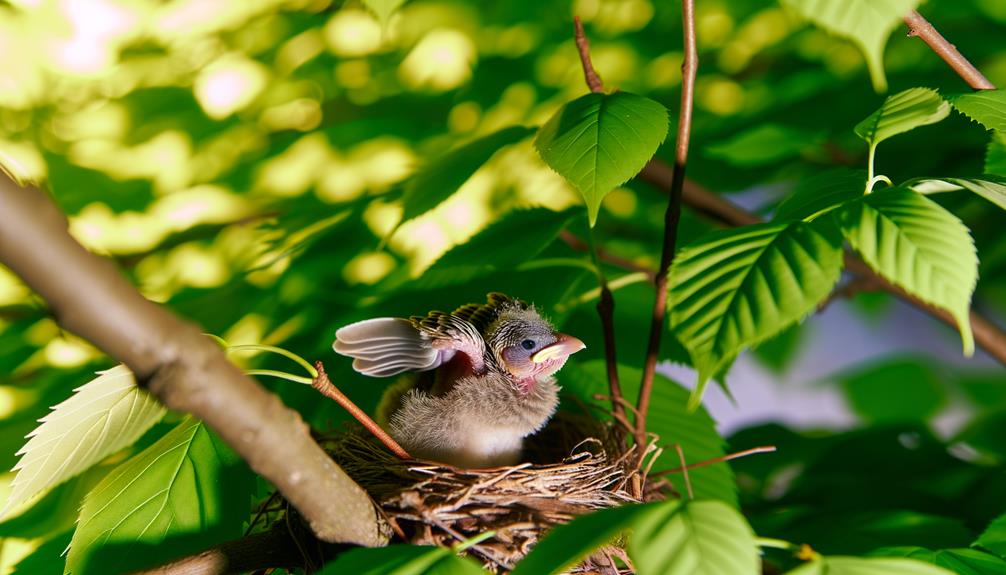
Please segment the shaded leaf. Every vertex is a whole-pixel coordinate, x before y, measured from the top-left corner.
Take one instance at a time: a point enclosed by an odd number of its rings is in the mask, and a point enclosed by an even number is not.
[[[982,90],[974,93],[956,95],[949,97],[950,103],[960,112],[989,130],[1006,131],[1006,91],[1000,90]]]
[[[929,563],[948,569],[958,575],[999,575],[1006,572],[1006,561],[993,555],[972,549],[963,548],[957,549],[930,550],[922,547],[891,547],[878,549],[870,554],[878,556],[894,556],[910,558]]]
[[[984,171],[989,174],[1006,175],[1006,133],[996,132],[992,136],[987,148],[985,160]]]
[[[953,575],[950,571],[924,562],[911,559],[889,558],[869,558],[834,556],[832,557],[823,557],[810,561],[788,573],[788,575]]]
[[[698,382],[689,405],[694,408],[699,402],[706,383],[745,348],[771,337],[805,316],[829,293],[838,279],[842,265],[841,238],[834,225],[825,219],[809,223],[801,222],[762,224],[713,233],[683,249],[676,258],[670,273],[669,302],[671,328],[689,350],[698,373]]]
[[[319,572],[319,575],[339,575],[343,574],[366,575],[477,575],[485,573],[480,566],[470,559],[458,557],[451,549],[441,547],[404,545],[392,545],[387,547],[354,549],[340,555]]]
[[[98,377],[77,388],[70,398],[53,407],[53,411],[42,418],[40,426],[28,434],[28,441],[18,452],[21,458],[14,468],[17,472],[12,484],[12,492],[1,515],[22,504],[36,494],[45,491],[86,470],[111,454],[133,443],[162,417],[165,410],[158,401],[136,385],[133,375],[126,367],[121,365],[99,373]]]
[[[860,48],[867,62],[874,88],[879,92],[885,91],[887,87],[883,64],[884,47],[891,32],[901,23],[901,19],[918,5],[919,0],[781,0],[784,4],[790,6],[811,22],[831,33],[850,40]]]
[[[950,106],[938,93],[931,89],[918,87],[909,89],[887,97],[881,108],[855,126],[855,133],[868,143],[872,151],[880,143],[894,136],[921,126],[939,122],[949,114]]]
[[[517,142],[529,135],[535,129],[522,126],[511,126],[465,144],[451,151],[420,168],[405,184],[405,189],[402,200],[403,212],[399,225],[426,213],[442,203],[452,195],[481,167],[497,152],[503,147]]]
[[[797,183],[789,194],[776,209],[773,221],[785,221],[810,218],[834,208],[849,200],[862,196],[865,190],[867,175],[865,170],[853,170],[846,168],[835,168],[820,173]]]
[[[608,193],[637,174],[652,157],[667,134],[668,120],[666,108],[653,100],[627,92],[617,92],[613,94],[591,93],[570,102],[560,108],[540,130],[535,140],[535,147],[545,162],[580,191],[586,202],[591,227],[595,224],[601,202]]]
[[[988,200],[1001,208],[1006,210],[1006,179],[993,176],[987,176],[983,178],[958,178],[924,179],[912,180],[904,185],[922,194],[930,194],[963,190],[967,190]]]
[[[658,575],[673,573],[696,575],[715,575],[727,573],[739,575],[761,573],[761,564],[753,532],[746,520],[737,510],[719,501],[698,501],[682,504],[676,501],[659,504],[637,520],[629,541],[629,554],[638,573]]]
[[[119,466],[101,481],[85,498],[67,558],[67,572],[75,574],[123,572],[203,549],[215,542],[240,535],[251,494],[251,474],[235,465],[239,461],[236,455],[198,421],[189,417],[148,448]],[[130,553],[122,552],[128,545]]]
[[[939,379],[930,366],[916,359],[907,359],[874,365],[844,377],[842,383],[847,398],[855,411],[868,423],[884,423],[904,421],[924,421],[934,416],[947,400],[946,391],[941,385]]]
[[[995,553],[1001,557],[1006,558],[1006,513],[991,522],[974,544]]]
[[[892,188],[879,191],[849,203],[834,212],[843,232],[854,248],[878,274],[925,302],[948,311],[954,318],[960,330],[965,354],[969,356],[975,351],[969,316],[971,295],[977,283],[978,261],[974,245],[967,227],[955,216],[928,198],[903,188]]]
[[[740,133],[725,141],[714,143],[704,147],[707,154],[713,157],[722,159],[733,165],[741,167],[754,167],[781,161],[798,155],[811,144],[817,136],[813,133],[795,127],[778,124],[768,123]]]

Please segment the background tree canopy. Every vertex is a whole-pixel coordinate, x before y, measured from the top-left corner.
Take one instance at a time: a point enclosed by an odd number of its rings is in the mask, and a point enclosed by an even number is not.
[[[336,328],[361,319],[450,310],[497,290],[532,302],[558,326],[588,344],[560,373],[566,409],[588,404],[610,409],[605,337],[597,311],[602,276],[614,295],[613,330],[624,397],[635,403],[643,377],[678,132],[684,55],[681,5],[647,0],[384,1],[274,0],[10,0],[0,3],[0,164],[15,181],[45,188],[69,219],[69,231],[86,249],[112,259],[138,291],[224,340],[230,357],[321,432],[337,429],[351,417],[307,385],[296,362],[262,350],[272,345],[324,364],[332,381],[365,411],[374,412],[386,383],[362,377],[330,349]],[[639,573],[1006,573],[1006,335],[1006,212],[1006,98],[1000,90],[975,91],[922,40],[907,34],[903,16],[918,8],[994,85],[1006,86],[1006,3],[991,1],[700,0],[694,8],[698,64],[685,191],[647,425],[667,448],[651,470],[666,475],[682,500],[606,510],[555,530],[517,571],[542,574],[566,568],[621,533],[634,533],[626,547]],[[0,574],[113,573],[156,565],[241,536],[273,489],[200,420],[165,409],[98,348],[60,327],[47,305],[7,268],[0,267],[0,468],[15,470],[0,476]],[[343,554],[323,572],[390,572],[391,564],[463,574],[478,568],[446,551],[391,547]],[[588,90],[573,34],[572,16],[582,19],[604,92]],[[676,443],[689,465],[767,444],[777,450],[676,474]]]

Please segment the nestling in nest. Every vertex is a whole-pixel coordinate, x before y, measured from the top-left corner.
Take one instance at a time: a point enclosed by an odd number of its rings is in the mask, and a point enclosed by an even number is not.
[[[642,500],[644,476],[634,447],[626,450],[624,438],[612,428],[589,417],[564,415],[545,427],[558,405],[558,388],[553,374],[561,368],[569,355],[585,347],[579,339],[557,332],[531,305],[493,292],[484,304],[468,304],[450,313],[436,312],[408,319],[378,318],[355,323],[338,330],[334,350],[353,358],[356,371],[381,378],[413,371],[388,389],[377,417],[393,436],[382,440],[394,447],[395,440],[415,459],[398,458],[366,432],[357,429],[325,441],[326,448],[351,477],[370,493],[399,537],[413,543],[449,546],[492,529],[494,536],[468,550],[496,573],[510,570],[550,527],[591,511]]]

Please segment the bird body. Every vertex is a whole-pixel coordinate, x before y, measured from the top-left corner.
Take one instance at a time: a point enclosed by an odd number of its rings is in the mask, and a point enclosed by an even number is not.
[[[413,456],[463,467],[486,467],[515,464],[520,458],[524,437],[533,434],[546,424],[558,406],[558,386],[553,375],[565,362],[569,355],[585,347],[580,340],[557,332],[532,306],[498,293],[490,293],[485,304],[468,304],[451,313],[437,312],[410,318],[376,318],[345,326],[336,332],[335,351],[354,358],[353,368],[366,375],[385,377],[414,371],[388,390],[384,402],[384,418],[390,434]]]

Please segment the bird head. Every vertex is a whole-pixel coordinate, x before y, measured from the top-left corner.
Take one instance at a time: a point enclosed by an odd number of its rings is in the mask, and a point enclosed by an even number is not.
[[[553,374],[564,365],[569,355],[585,348],[585,344],[577,338],[556,332],[552,325],[539,314],[533,307],[514,305],[501,310],[496,319],[489,327],[487,333],[487,342],[497,359],[508,375],[522,391],[529,391],[539,379]]]

